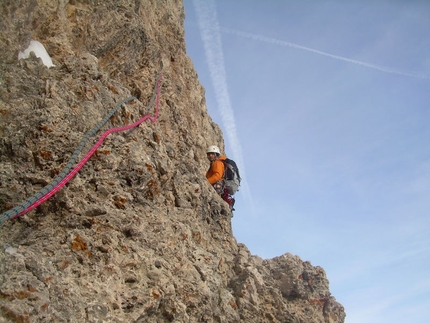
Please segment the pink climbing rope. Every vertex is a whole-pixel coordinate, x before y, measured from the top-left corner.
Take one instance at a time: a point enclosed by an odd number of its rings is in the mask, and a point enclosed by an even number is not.
[[[155,116],[146,115],[134,123],[126,126],[116,128],[112,128],[103,133],[97,142],[85,156],[69,174],[65,176],[63,180],[62,180],[50,191],[24,210],[12,218],[16,218],[32,210],[46,201],[55,194],[71,180],[85,164],[91,157],[109,134],[122,131],[128,130],[136,127],[145,121],[149,119],[153,123],[157,122],[158,117],[159,103],[159,99],[160,87],[162,76],[160,76],[157,82],[156,97],[156,101]]]

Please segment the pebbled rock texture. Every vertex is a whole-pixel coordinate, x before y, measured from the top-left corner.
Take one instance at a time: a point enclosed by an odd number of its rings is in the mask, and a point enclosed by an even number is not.
[[[146,114],[155,115],[154,107],[147,111],[158,75],[163,74],[158,120],[153,123],[147,120],[134,130],[110,134],[83,168],[62,190],[34,210],[16,219],[5,221],[0,225],[0,322],[301,322],[342,323],[345,318],[344,309],[331,294],[325,270],[288,253],[274,259],[264,260],[251,254],[245,245],[237,243],[232,233],[230,211],[204,178],[207,165],[205,150],[209,144],[224,145],[221,131],[207,113],[204,90],[186,52],[183,23],[185,14],[182,2],[178,0],[3,0],[0,5],[0,186],[0,211],[5,212],[39,191],[60,173],[87,132],[100,122],[117,103],[132,95],[138,99],[125,104],[86,145],[79,159],[84,156],[102,133],[110,128],[131,124]],[[26,49],[32,39],[42,43],[56,66],[48,68],[34,55],[18,62],[18,52]]]

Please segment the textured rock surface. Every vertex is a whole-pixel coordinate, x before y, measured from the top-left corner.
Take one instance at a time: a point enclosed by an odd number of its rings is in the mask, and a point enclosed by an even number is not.
[[[0,6],[0,150],[0,211],[4,212],[40,190],[60,172],[85,134],[101,120],[122,99],[135,95],[139,100],[123,106],[98,135],[108,128],[132,123],[145,114],[152,95],[157,75],[163,73],[159,119],[156,123],[145,122],[132,132],[111,134],[85,166],[59,193],[33,211],[15,220],[6,221],[0,228],[0,322],[316,322],[333,323],[344,322],[344,308],[331,296],[325,271],[288,253],[274,259],[264,260],[250,254],[246,246],[237,243],[232,234],[229,209],[205,180],[206,165],[205,147],[216,142],[223,146],[222,133],[207,113],[203,89],[185,49],[183,22],[185,13],[181,2],[174,0],[103,0],[48,0],[3,0]],[[18,52],[26,49],[31,39],[40,40],[52,57],[55,67],[46,68],[37,57],[17,61]]]

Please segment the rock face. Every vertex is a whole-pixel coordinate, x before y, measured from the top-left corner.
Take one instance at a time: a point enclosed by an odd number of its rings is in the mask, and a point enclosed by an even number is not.
[[[146,120],[134,130],[110,134],[76,176],[58,193],[32,211],[16,219],[2,221],[0,228],[0,322],[314,322],[335,323],[344,322],[344,308],[331,296],[325,271],[288,253],[270,260],[251,255],[246,246],[237,243],[232,234],[230,210],[207,182],[204,175],[207,167],[205,148],[214,143],[223,147],[222,132],[207,113],[203,89],[185,49],[183,22],[185,14],[183,4],[177,0],[3,0],[0,6],[0,164],[0,211],[5,212],[39,191],[62,171],[83,138],[122,100],[134,95],[137,99],[124,104],[86,144],[78,160],[82,158],[106,129],[132,124],[146,114],[155,117],[155,105],[148,110],[158,75],[163,75],[160,91],[158,120]],[[18,52],[26,49],[33,38],[44,45],[55,66],[48,69],[35,55],[18,61]]]

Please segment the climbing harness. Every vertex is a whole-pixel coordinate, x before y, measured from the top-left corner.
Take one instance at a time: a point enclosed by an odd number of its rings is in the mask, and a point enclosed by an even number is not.
[[[224,181],[222,180],[219,181],[212,185],[213,186],[215,190],[218,194],[222,194],[224,191]]]
[[[123,100],[116,105],[108,115],[86,134],[73,154],[71,158],[63,170],[47,185],[40,191],[24,201],[19,205],[5,212],[0,215],[0,225],[4,223],[6,220],[18,217],[32,210],[47,200],[60,190],[65,184],[69,182],[91,157],[109,134],[116,132],[124,131],[135,128],[143,122],[148,119],[153,123],[157,121],[158,117],[159,102],[160,86],[162,78],[162,75],[160,75],[155,85],[153,97],[147,108],[148,110],[156,100],[155,116],[153,117],[146,115],[134,123],[126,126],[110,129],[105,132],[91,149],[72,171],[70,171],[82,150],[83,150],[87,142],[112,116],[124,103],[138,99],[134,97],[130,97]]]

